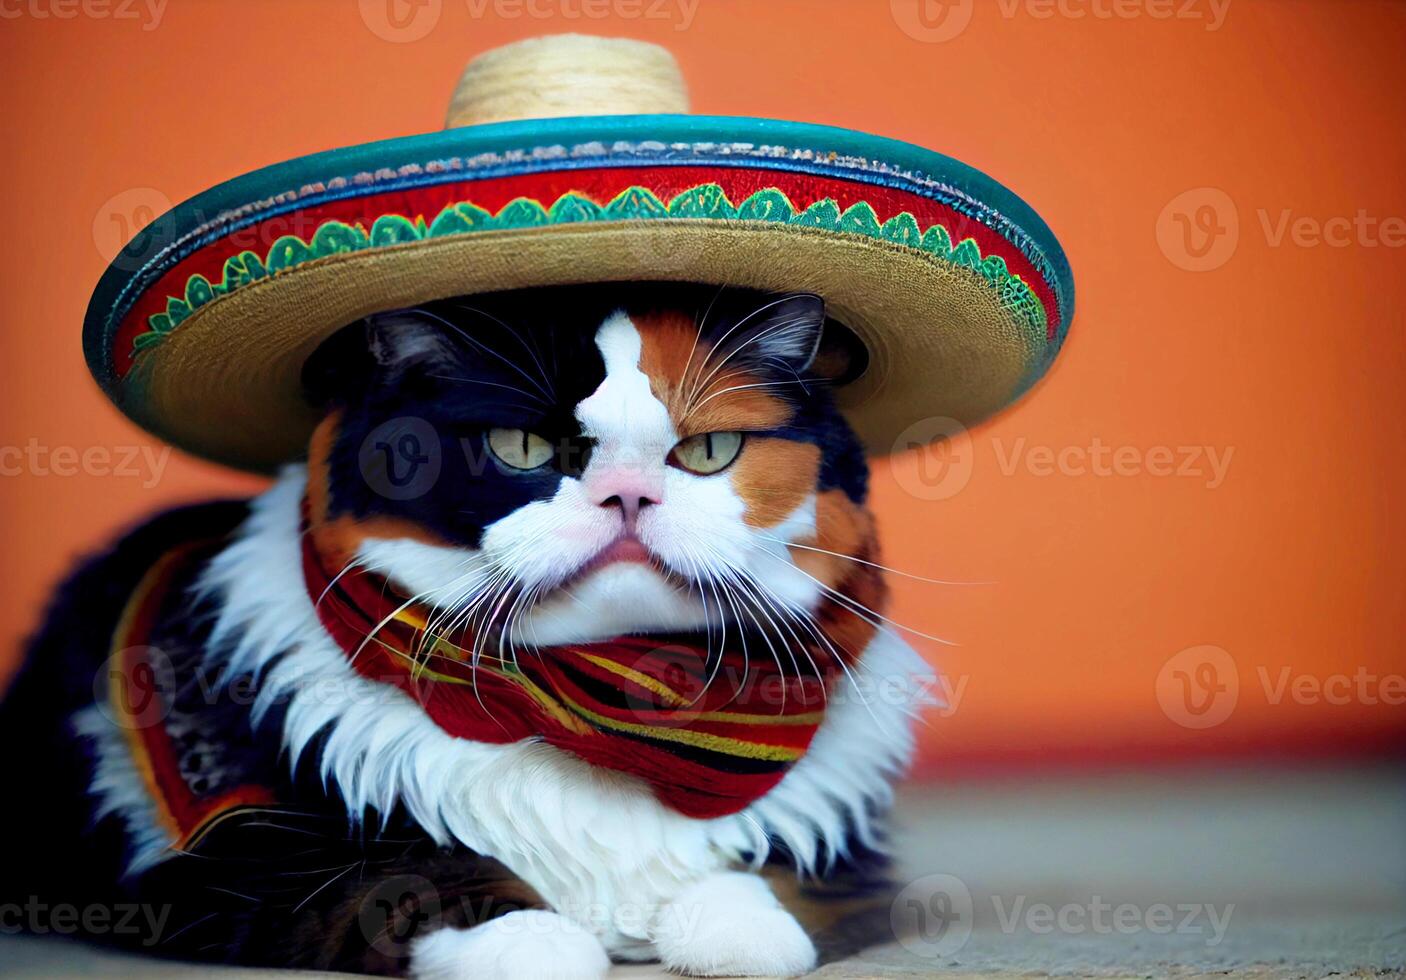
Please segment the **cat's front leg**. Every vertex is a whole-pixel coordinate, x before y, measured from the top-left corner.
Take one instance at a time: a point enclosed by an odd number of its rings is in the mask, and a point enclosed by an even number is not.
[[[562,915],[543,909],[513,911],[468,929],[443,928],[416,940],[412,948],[410,974],[413,980],[571,980],[599,980],[605,976],[611,963],[599,939],[585,928]]]
[[[651,938],[664,965],[672,971],[694,976],[795,976],[811,971],[816,965],[816,949],[798,921],[780,905],[765,881],[755,874],[727,871],[713,873],[691,884],[658,910],[651,928]]]

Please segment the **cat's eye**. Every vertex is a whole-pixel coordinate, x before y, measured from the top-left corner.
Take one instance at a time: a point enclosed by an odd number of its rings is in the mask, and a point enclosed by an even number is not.
[[[538,468],[550,461],[553,455],[552,445],[544,438],[534,433],[520,429],[495,428],[488,432],[487,443],[490,450],[497,459],[510,468],[520,470],[529,470]]]
[[[722,471],[738,457],[743,444],[743,433],[732,431],[724,431],[694,435],[679,442],[670,453],[670,462],[683,469],[699,475],[709,475]]]

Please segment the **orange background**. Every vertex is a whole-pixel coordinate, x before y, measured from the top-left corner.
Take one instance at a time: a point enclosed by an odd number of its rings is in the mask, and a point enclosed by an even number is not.
[[[992,585],[942,586],[895,578],[895,619],[962,644],[951,648],[918,639],[962,694],[954,712],[934,717],[925,737],[927,772],[1003,765],[1382,751],[1401,739],[1405,620],[1402,518],[1406,278],[1401,231],[1313,246],[1305,236],[1331,218],[1406,216],[1406,142],[1400,119],[1406,5],[1231,0],[1219,25],[1210,0],[1140,3],[1086,0],[943,3],[701,0],[689,21],[676,0],[444,0],[426,36],[403,44],[384,39],[387,3],[171,0],[158,20],[98,16],[75,0],[0,0],[0,80],[7,135],[0,192],[0,352],[8,369],[0,394],[0,447],[121,447],[152,444],[105,403],[83,368],[79,332],[87,297],[114,245],[163,197],[175,202],[229,176],[298,154],[438,127],[452,82],[469,55],[518,37],[569,29],[641,37],[673,48],[690,78],[696,111],[803,119],[864,129],[934,147],[988,171],[1033,203],[1063,240],[1076,274],[1079,307],[1068,345],[1050,377],[1018,408],[948,447],[946,460],[911,456],[876,464],[874,495],[891,564],[918,575]],[[161,478],[53,474],[63,455],[16,466],[13,452],[3,459],[3,660],[7,667],[52,584],[75,555],[159,505],[258,488],[258,481],[173,455]],[[1177,651],[1209,643],[1227,651],[1240,689],[1234,712],[1213,728],[1184,728],[1159,701],[1159,671]],[[1198,475],[1096,474],[1071,456],[1050,474],[1035,447],[1086,449],[1097,441],[1139,468],[1166,462],[1158,447],[1209,446],[1230,462],[1218,487],[1203,456]],[[1273,693],[1286,667],[1291,677],[1375,676],[1340,704]],[[1205,272],[1190,272],[1180,213],[1197,233],[1227,227]],[[955,25],[945,12],[971,21],[950,40],[921,40]],[[1286,210],[1307,232],[1275,238]]]

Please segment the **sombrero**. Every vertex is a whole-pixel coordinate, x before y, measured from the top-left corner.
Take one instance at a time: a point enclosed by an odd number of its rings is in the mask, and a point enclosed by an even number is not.
[[[636,280],[677,281],[820,293],[832,317],[865,345],[864,370],[838,390],[840,404],[872,455],[892,452],[904,431],[936,417],[970,425],[1011,403],[1047,371],[1065,336],[1073,311],[1073,284],[1066,259],[1050,230],[1031,208],[996,181],[944,155],[891,139],[820,125],[752,118],[689,115],[680,70],[666,50],[637,41],[564,35],[527,40],[486,53],[468,64],[452,101],[444,131],[327,151],[254,171],[196,196],[149,225],[117,256],[96,287],[85,321],[84,346],[89,368],[112,400],[142,427],[197,455],[245,469],[266,471],[300,455],[316,417],[302,395],[299,370],[323,339],[365,315],[456,295],[537,286]]]

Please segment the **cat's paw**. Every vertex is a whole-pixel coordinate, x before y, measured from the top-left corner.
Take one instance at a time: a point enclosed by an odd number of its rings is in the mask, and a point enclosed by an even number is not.
[[[816,967],[816,949],[794,916],[781,907],[764,881],[754,875],[737,872],[720,872],[702,879],[682,891],[658,912],[650,935],[663,963],[671,970],[695,976],[798,976]]]
[[[543,980],[602,980],[611,963],[598,938],[572,920],[546,910],[514,911],[467,930],[441,929],[414,941],[409,975],[414,980],[520,980],[525,977]]]

